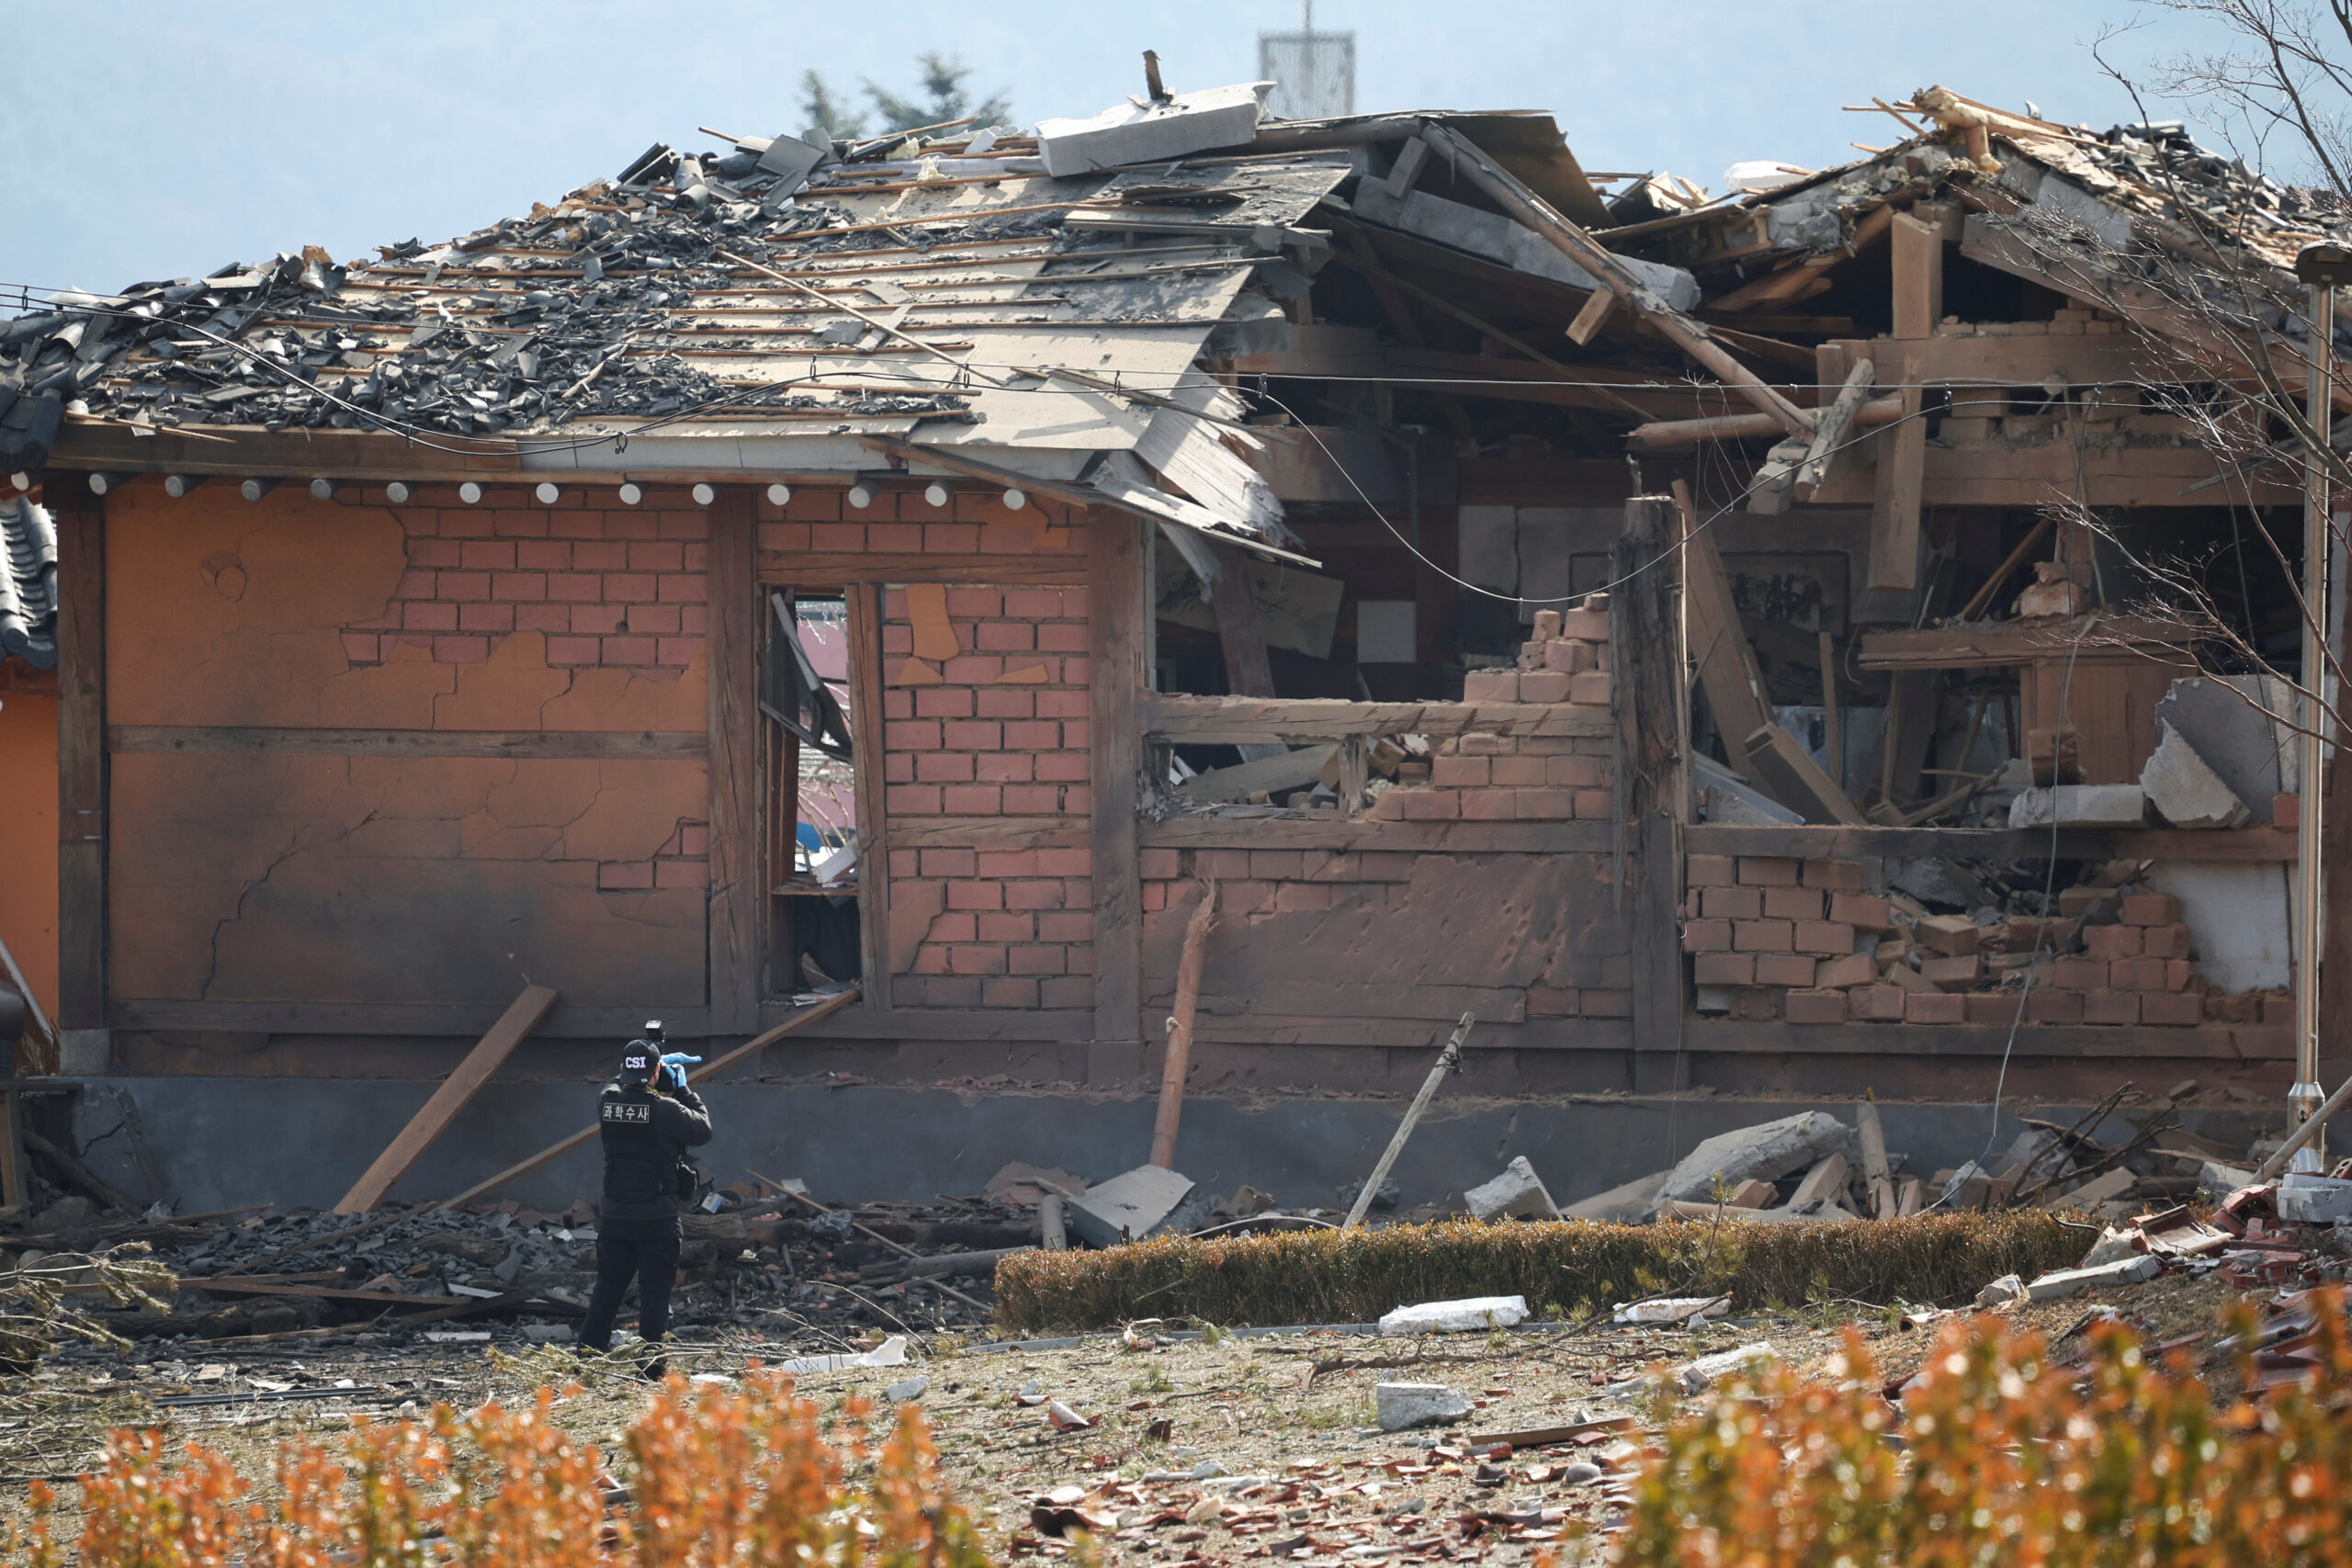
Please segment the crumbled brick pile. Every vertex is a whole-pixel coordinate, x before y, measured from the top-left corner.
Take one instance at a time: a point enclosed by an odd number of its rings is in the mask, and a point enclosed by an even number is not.
[[[1518,735],[1472,731],[1436,743],[1425,784],[1410,763],[1399,769],[1396,784],[1380,791],[1368,815],[1377,819],[1481,821],[1600,819],[1611,815],[1611,740],[1604,735]],[[1611,704],[1608,595],[1593,594],[1574,610],[1536,612],[1532,638],[1524,644],[1515,668],[1471,671],[1465,681],[1465,704],[1552,705],[1585,708],[1604,718]]]
[[[2223,994],[2212,988],[2190,963],[2195,941],[2175,897],[2130,883],[2064,888],[2052,916],[1936,914],[1902,892],[1869,893],[1861,861],[1694,853],[1687,861],[1683,941],[1696,987],[1718,989],[1701,1010],[1812,1025],[1852,1021],[2007,1026],[2017,1020],[2021,995],[2028,1025],[2192,1026],[2205,1021],[2278,1023],[2291,1018],[2288,998],[2267,993]]]

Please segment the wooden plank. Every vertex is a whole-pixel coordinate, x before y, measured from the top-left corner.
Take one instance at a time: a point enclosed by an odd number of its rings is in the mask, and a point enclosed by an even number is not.
[[[894,964],[890,905],[889,851],[893,844],[886,808],[882,680],[882,591],[878,585],[856,585],[846,591],[850,716],[860,871],[858,884],[863,975],[869,1008],[889,1010]]]
[[[1865,1184],[1869,1193],[1872,1218],[1883,1220],[1894,1217],[1895,1197],[1881,1119],[1876,1103],[1866,1100],[1858,1104],[1855,1109]]]
[[[1614,732],[1610,709],[1599,705],[1540,704],[1381,703],[1323,699],[1263,699],[1147,694],[1141,700],[1139,719],[1145,733],[1193,744],[1235,743],[1278,739],[1303,741],[1414,733],[1443,738],[1474,730],[1503,736],[1605,739]]]
[[[1685,1049],[1692,1053],[1831,1055],[1870,1057],[1999,1057],[2010,1049],[2010,1030],[2005,1025],[1827,1024],[1815,1026],[1702,1019],[1685,1023]],[[2073,1058],[2128,1061],[2154,1058],[2210,1059],[2223,1062],[2293,1060],[2292,1029],[2285,1026],[2206,1024],[2180,1028],[2029,1025],[2017,1032],[2013,1055],[2019,1059]]]
[[[2081,454],[2079,485],[2074,443],[2054,440],[2043,446],[2012,447],[1976,443],[1927,447],[1922,484],[1923,503],[1928,505],[2037,506],[2073,501],[2079,490],[2088,506],[2134,508],[2292,504],[2301,495],[2288,469],[2278,468],[2191,490],[2224,470],[2213,453],[2199,446],[2091,448]],[[1815,505],[1868,504],[1875,495],[1874,467],[1832,476],[1812,498]]]
[[[1762,680],[1733,600],[1730,585],[1712,529],[1698,527],[1685,491],[1677,489],[1685,525],[1684,602],[1690,649],[1719,729],[1745,772],[1777,800],[1813,821],[1859,823],[1862,818],[1844,794],[1779,727],[1764,699]]]
[[[370,1036],[442,1041],[481,1039],[505,1011],[495,1005],[359,1002],[237,1001],[118,998],[108,1000],[105,1024],[111,1029],[254,1036]],[[699,1039],[709,1033],[708,1009],[699,1006],[583,1004],[576,999],[559,1003],[536,1029],[537,1039],[613,1039],[632,1036],[648,1016],[661,1016],[673,1039]]]
[[[28,1184],[24,1147],[21,1099],[17,1089],[0,1090],[0,1203],[14,1211],[27,1202]]]
[[[1092,1038],[1095,1019],[1091,1010],[938,1009],[900,1007],[885,1015],[863,1008],[839,1013],[806,1032],[808,1041],[860,1041],[967,1044],[992,1043],[1081,1043]],[[789,1016],[789,1003],[773,1002],[763,1005],[763,1023],[772,1023]]]
[[[1899,370],[1903,418],[1875,437],[1879,454],[1875,472],[1866,580],[1870,588],[1906,592],[1917,587],[1926,456],[1926,423],[1921,414],[1920,365],[1916,355],[1905,354],[1894,360]]]
[[[1862,638],[1857,660],[1860,668],[1877,670],[1941,670],[2013,667],[2047,660],[2127,659],[2167,662],[2180,660],[2172,650],[2186,647],[2192,639],[2190,629],[2180,623],[2158,620],[2100,617],[2088,632],[2064,622],[1995,622],[1962,627],[1867,633]]]
[[[1671,548],[1681,529],[1676,500],[1653,494],[1626,501],[1624,528],[1611,547],[1611,577],[1620,584],[1611,596],[1611,655],[1620,731],[1614,765],[1622,828],[1627,834],[1634,862],[1619,883],[1631,890],[1633,1039],[1636,1052],[1670,1053],[1678,1050],[1684,1002],[1678,916],[1684,888],[1679,835],[1684,745],[1682,733],[1689,703],[1675,566],[1684,557]]]
[[[1207,547],[1222,569],[1211,589],[1212,604],[1230,694],[1240,696],[1270,698],[1275,696],[1263,625],[1252,588],[1248,559],[1239,551],[1213,543]]]
[[[1327,1010],[1310,1015],[1264,1011],[1253,1005],[1249,1011],[1230,1016],[1203,1012],[1196,1017],[1194,1044],[1253,1047],[1300,1047],[1396,1050],[1425,1054],[1432,1043],[1432,1030],[1442,1029],[1447,1015],[1423,1017],[1364,1010],[1350,1015]],[[1624,1017],[1542,1019],[1510,1021],[1480,1017],[1472,1057],[1489,1057],[1499,1051],[1628,1053],[1633,1049],[1632,1021]]]
[[[1923,221],[1909,213],[1897,212],[1893,220],[1890,240],[1893,281],[1892,335],[1898,340],[1929,339],[1942,314],[1944,240],[1938,225]]]
[[[708,992],[711,1033],[724,1035],[754,1028],[763,983],[759,934],[762,889],[757,728],[765,721],[756,706],[756,679],[764,605],[753,570],[754,507],[751,489],[740,484],[722,487],[708,511],[707,631],[709,831]]]
[[[1476,823],[1345,819],[1335,812],[1273,817],[1186,816],[1140,825],[1137,842],[1150,848],[1323,849],[1337,852],[1421,853],[1608,854],[1613,847],[1613,824],[1599,820]]]
[[[2054,377],[2068,386],[2177,380],[2182,367],[2176,364],[2169,368],[2138,334],[2127,332],[2108,334],[2055,336],[1962,335],[1899,333],[1890,338],[1830,340],[1816,347],[1816,365],[1834,357],[1846,367],[1870,357],[1884,369],[1911,355],[1919,360],[1918,380],[1930,386],[1981,387],[2040,386]]]
[[[1090,725],[1092,740],[1091,883],[1094,899],[1095,1041],[1100,1043],[1140,1043],[1141,901],[1137,823],[1143,750],[1137,708],[1148,683],[1143,663],[1148,607],[1139,524],[1125,514],[1102,508],[1088,516],[1089,573]]]
[[[902,817],[890,824],[891,843],[899,849],[951,848],[1001,850],[1084,847],[1090,840],[1087,820],[1071,817],[943,818]]]
[[[81,486],[60,485],[56,515],[59,546],[57,613],[59,716],[59,1028],[62,1031],[105,1027],[107,979],[107,802],[105,637],[105,515],[102,502]]]
[[[259,427],[205,426],[203,435],[181,434],[164,428],[142,433],[118,422],[70,419],[51,457],[52,468],[131,472],[401,479],[442,473],[451,478],[519,474],[522,466],[514,442],[444,435],[425,446],[396,435],[346,431],[311,430],[270,432]],[[577,483],[568,472],[546,476]],[[227,443],[203,436],[228,436]]]
[[[468,758],[704,761],[709,753],[707,732],[597,731],[462,731],[187,726],[111,726],[107,730],[107,750],[114,754],[320,754],[416,758]]]
[[[859,987],[853,985],[820,1003],[798,1010],[786,1021],[755,1035],[752,1039],[691,1070],[688,1082],[700,1083],[746,1057],[752,1056],[775,1042],[849,1006],[860,997]],[[446,1210],[458,1207],[552,1161],[597,1136],[599,1129],[594,1124],[447,1201],[439,1206]]]
[[[1693,825],[1687,831],[1690,852],[1849,859],[1871,854],[1898,859],[1943,858],[1991,861],[2039,860],[2050,856],[2052,840],[2047,829],[1999,829]],[[2270,863],[2293,859],[2294,834],[2265,826],[2228,831],[2165,829],[2130,830],[2064,829],[2058,835],[2057,859],[2101,859],[2121,858],[2220,863]]]
[[[856,583],[933,582],[1019,585],[1080,584],[1086,581],[1086,560],[1080,553],[1058,552],[950,555],[916,555],[803,553],[761,550],[754,555],[756,576],[765,585],[836,588]]]
[[[448,1122],[555,1004],[558,993],[549,987],[529,985],[335,1206],[334,1213],[346,1215],[369,1213],[447,1126]]]

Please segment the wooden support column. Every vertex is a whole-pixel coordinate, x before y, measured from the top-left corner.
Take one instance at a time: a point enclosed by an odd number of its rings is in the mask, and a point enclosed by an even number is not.
[[[1671,496],[1635,496],[1626,502],[1625,528],[1611,547],[1611,577],[1621,585],[1611,594],[1611,631],[1621,812],[1619,829],[1632,852],[1629,932],[1636,1089],[1678,1089],[1673,1055],[1679,1048],[1683,998],[1683,969],[1677,921],[1682,878],[1680,840],[1689,697],[1677,564],[1683,557],[1670,548],[1679,531],[1679,509]]]
[[[1272,697],[1275,695],[1263,626],[1251,583],[1252,558],[1238,549],[1214,544],[1208,546],[1222,569],[1212,589],[1212,602],[1231,696]]]
[[[707,942],[710,1032],[714,1036],[755,1031],[763,980],[758,936],[763,868],[758,795],[757,667],[762,605],[754,568],[754,503],[748,486],[722,486],[708,513],[707,573],[710,832]]]
[[[1147,604],[1138,521],[1125,513],[1099,508],[1089,513],[1089,670],[1092,796],[1091,869],[1094,905],[1095,1022],[1089,1064],[1089,1081],[1129,1080],[1141,1070],[1140,1008],[1141,1004],[1140,874],[1137,825],[1142,754],[1140,702],[1145,684],[1143,656]]]
[[[885,801],[882,626],[884,588],[876,584],[857,584],[845,589],[853,761],[858,830],[858,880],[864,988],[868,1009],[886,1010],[891,1007],[891,976],[894,966],[888,874],[889,838]]]
[[[1867,585],[1879,590],[1909,591],[1917,585],[1921,503],[1926,461],[1926,434],[1920,384],[1926,367],[1924,357],[1908,352],[1893,355],[1903,416],[1879,441],[1879,463],[1870,539]],[[1893,337],[1915,343],[1930,339],[1942,310],[1943,226],[1899,212],[1891,224]]]
[[[56,517],[59,536],[59,905],[60,968],[59,1026],[62,1031],[101,1030],[105,1025],[107,936],[107,782],[104,605],[105,518],[102,502],[78,483],[63,483]]]

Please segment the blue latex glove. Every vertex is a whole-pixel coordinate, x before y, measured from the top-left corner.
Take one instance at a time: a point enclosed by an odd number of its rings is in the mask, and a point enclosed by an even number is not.
[[[698,1065],[704,1060],[701,1056],[679,1053],[666,1053],[661,1059],[662,1080],[669,1087],[682,1089],[687,1087],[686,1066]]]

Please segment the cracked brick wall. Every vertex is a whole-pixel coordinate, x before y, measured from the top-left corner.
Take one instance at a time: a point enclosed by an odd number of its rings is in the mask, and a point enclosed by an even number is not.
[[[701,1003],[706,987],[707,848],[687,842],[708,815],[707,769],[695,759],[340,754],[238,739],[313,728],[382,733],[707,733],[708,700],[699,623],[700,513],[651,507],[615,526],[605,511],[576,505],[533,509],[521,487],[493,487],[481,506],[463,507],[451,486],[419,487],[419,504],[394,507],[374,488],[348,487],[324,503],[290,486],[250,504],[221,485],[174,501],[142,484],[107,498],[109,723],[206,738],[189,748],[119,751],[110,763],[109,989],[122,999],[496,1004],[509,1002],[527,977],[581,1002],[674,1009]],[[676,571],[597,570],[594,592],[558,580],[645,546],[663,553],[634,559]]]

